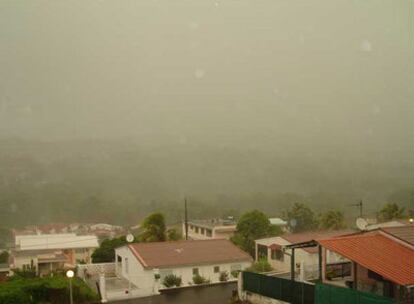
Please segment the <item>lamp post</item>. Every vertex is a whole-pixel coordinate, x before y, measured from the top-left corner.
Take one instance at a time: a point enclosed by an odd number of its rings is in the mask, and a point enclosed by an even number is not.
[[[73,304],[73,300],[72,287],[72,279],[74,276],[74,271],[70,270],[69,269],[66,273],[66,275],[69,279],[69,283],[70,295],[70,304]]]

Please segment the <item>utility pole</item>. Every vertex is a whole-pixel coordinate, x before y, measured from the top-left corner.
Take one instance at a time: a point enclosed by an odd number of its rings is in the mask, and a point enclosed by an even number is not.
[[[187,200],[185,197],[185,239],[188,240],[188,219],[187,204]]]

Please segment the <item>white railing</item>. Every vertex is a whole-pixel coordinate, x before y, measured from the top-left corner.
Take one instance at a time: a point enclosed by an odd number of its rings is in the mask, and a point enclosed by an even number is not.
[[[116,263],[98,263],[94,264],[79,264],[77,267],[77,273],[78,277],[84,279],[84,280],[94,276],[97,276],[101,274],[105,274],[105,276],[115,276],[116,269],[115,264]]]

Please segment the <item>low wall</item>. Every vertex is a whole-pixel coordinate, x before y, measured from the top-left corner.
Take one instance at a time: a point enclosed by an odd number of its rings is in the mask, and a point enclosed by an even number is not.
[[[110,303],[119,304],[228,304],[235,290],[237,290],[237,284],[234,282],[224,283],[211,285],[195,286],[183,288],[177,288],[173,290],[169,290],[159,295],[149,297],[115,301],[108,302]]]

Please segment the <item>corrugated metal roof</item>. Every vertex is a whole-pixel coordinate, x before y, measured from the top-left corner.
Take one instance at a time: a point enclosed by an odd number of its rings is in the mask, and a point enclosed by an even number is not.
[[[340,237],[329,239],[317,240],[322,246],[347,258],[379,274],[385,278],[393,282],[403,286],[414,285],[414,250],[396,241],[377,232],[368,234]]]
[[[228,240],[222,239],[215,239],[213,240],[196,240],[186,241],[164,242],[130,244],[128,246],[142,265],[147,268],[165,268],[177,266],[192,265],[196,265],[233,262],[252,261],[251,257]]]
[[[414,225],[410,225],[412,226],[393,227],[381,228],[382,231],[393,236],[412,245],[414,245]]]
[[[318,231],[298,233],[282,235],[281,237],[286,240],[290,243],[292,244],[306,242],[323,238],[328,238],[336,236],[340,236],[350,234],[356,232],[353,230],[339,230],[335,231]],[[317,253],[318,251],[317,247],[311,247],[307,248],[301,248],[304,250],[308,252],[309,253]]]

